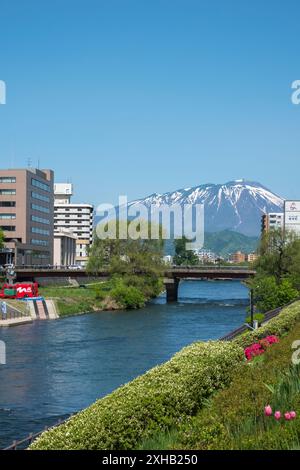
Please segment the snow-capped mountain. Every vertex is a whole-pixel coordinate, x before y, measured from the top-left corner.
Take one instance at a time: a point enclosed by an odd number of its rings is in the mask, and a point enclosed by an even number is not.
[[[259,183],[245,180],[237,180],[222,184],[205,184],[191,188],[187,188],[161,194],[155,193],[143,199],[136,200],[128,204],[131,208],[141,203],[149,208],[154,206],[158,208],[164,205],[204,204],[205,218],[205,231],[215,232],[227,229],[237,231],[246,235],[255,236],[260,233],[262,214],[272,212],[281,212],[283,209],[283,199]]]

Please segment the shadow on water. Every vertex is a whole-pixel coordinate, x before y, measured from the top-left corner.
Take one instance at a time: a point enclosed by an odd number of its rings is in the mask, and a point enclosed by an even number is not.
[[[58,419],[81,409],[152,367],[169,359],[174,353],[193,341],[216,339],[243,323],[248,300],[248,291],[241,283],[232,281],[216,282],[194,281],[185,281],[180,284],[178,303],[165,304],[165,296],[159,297],[141,310],[133,311],[103,312],[71,317],[54,321],[37,321],[31,324],[18,327],[0,330],[0,339],[6,341],[7,355],[7,365],[0,365],[0,448],[11,443],[13,439],[21,439],[31,432],[37,432],[45,426],[55,424]]]

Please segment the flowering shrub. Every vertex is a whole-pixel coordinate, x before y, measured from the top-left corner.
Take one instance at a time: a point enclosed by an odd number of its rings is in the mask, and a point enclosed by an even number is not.
[[[212,341],[204,343],[195,343],[183,349],[167,362],[154,368],[138,378],[119,388],[109,395],[99,400],[61,425],[44,432],[29,448],[34,449],[55,449],[74,450],[81,449],[92,450],[133,449],[140,442],[151,437],[154,433],[178,423],[187,416],[194,414],[201,408],[206,399],[216,391],[227,386],[231,383],[233,372],[243,359],[243,349],[232,342]]]
[[[255,343],[245,349],[244,352],[247,360],[250,361],[253,357],[258,356],[264,353],[269,346],[275,343],[278,343],[279,341],[278,337],[274,335],[270,335],[262,339],[257,343]]]

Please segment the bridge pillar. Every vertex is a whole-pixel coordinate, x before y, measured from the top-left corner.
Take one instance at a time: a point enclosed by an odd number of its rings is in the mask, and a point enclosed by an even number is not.
[[[177,278],[166,278],[164,279],[164,283],[166,290],[166,296],[167,302],[173,302],[178,300],[178,293],[179,279]]]

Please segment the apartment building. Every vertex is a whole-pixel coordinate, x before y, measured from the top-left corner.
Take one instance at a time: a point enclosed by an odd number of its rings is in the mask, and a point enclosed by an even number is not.
[[[88,249],[92,242],[93,236],[93,225],[94,209],[93,205],[87,204],[83,204],[71,203],[71,199],[73,194],[73,185],[70,183],[56,183],[54,187],[55,202],[54,205],[54,230],[56,234],[62,230],[70,230],[76,237],[76,254],[75,263],[85,267],[88,260]]]
[[[5,242],[5,248],[1,250],[0,257],[0,264],[13,263],[16,265],[44,265],[53,264],[54,201],[54,192],[53,188],[54,180],[54,172],[48,169],[44,170],[32,168],[25,169],[16,169],[0,170],[0,226],[4,232]]]
[[[284,227],[284,213],[270,213],[268,214],[264,214],[262,217],[262,233],[266,233],[271,229],[283,229]]]
[[[235,264],[237,264],[242,263],[246,261],[246,254],[241,252],[242,251],[237,251],[237,252],[230,255],[230,261]]]
[[[246,258],[249,263],[252,263],[256,261],[259,257],[260,256],[256,253],[249,253],[246,257]]]

